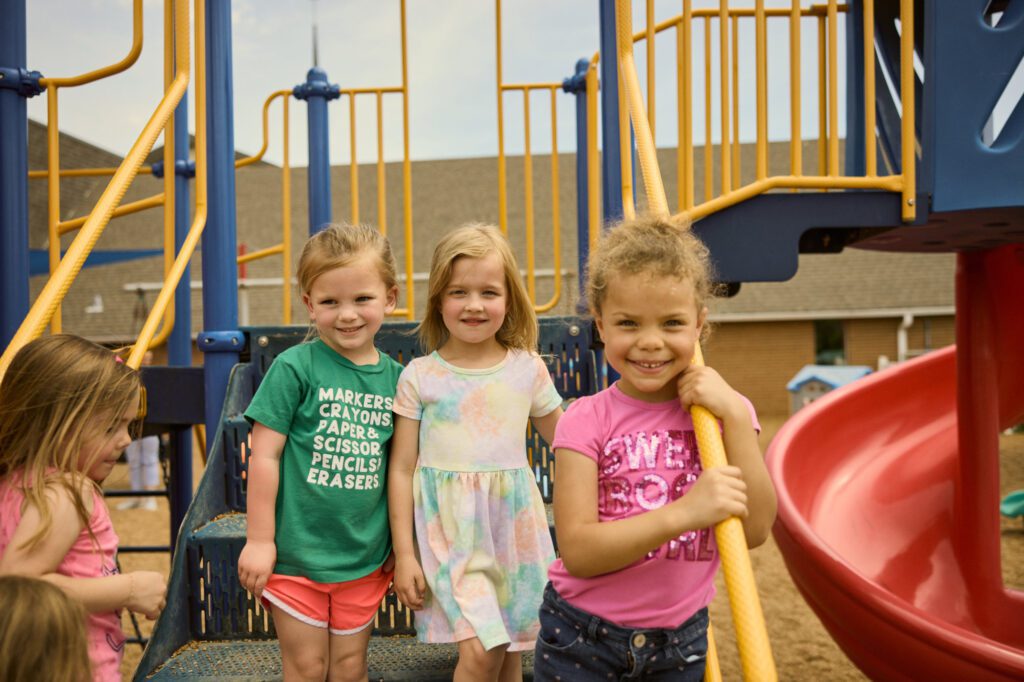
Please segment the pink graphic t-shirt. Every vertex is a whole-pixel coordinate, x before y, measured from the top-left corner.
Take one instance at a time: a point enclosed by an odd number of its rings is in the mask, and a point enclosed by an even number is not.
[[[598,514],[600,522],[614,521],[657,509],[687,493],[702,472],[692,420],[677,400],[653,404],[632,398],[615,386],[573,402],[557,424],[553,448],[571,450],[593,459],[598,465]],[[618,571],[589,578],[573,577],[559,558],[549,567],[549,578],[557,592],[572,605],[620,626],[638,628],[676,628],[710,602],[715,594],[714,577],[720,562],[712,528],[685,533],[652,551],[647,556]],[[753,407],[745,397],[754,429],[760,429]]]
[[[118,542],[108,510],[101,494],[94,489],[89,524],[96,539],[94,543],[87,529],[83,528],[70,549],[56,569],[55,573],[76,578],[94,578],[117,574],[116,555]],[[121,629],[119,609],[107,612],[91,613],[87,615],[87,629],[94,682],[117,682],[121,681],[120,666],[124,649],[125,637]],[[8,481],[0,481],[0,556],[5,552],[22,517],[24,496],[16,485]]]

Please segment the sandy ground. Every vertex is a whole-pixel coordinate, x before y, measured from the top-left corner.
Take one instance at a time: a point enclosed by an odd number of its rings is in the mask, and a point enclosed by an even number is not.
[[[770,539],[764,546],[753,551],[751,557],[780,680],[824,680],[843,682],[866,679],[832,640],[817,618],[797,592],[774,540]],[[168,537],[168,513],[166,501],[161,499],[157,511],[122,511],[114,508],[119,500],[112,500],[112,514],[122,545],[149,544]],[[719,579],[719,596],[711,607],[723,676],[724,680],[740,680],[742,676],[724,587]],[[1008,586],[1024,590],[1024,524],[1021,519],[1010,520],[1002,518],[1002,558],[1004,581]],[[1024,433],[1001,438],[1001,495],[1024,488]],[[121,558],[123,570],[147,569],[168,572],[169,560],[163,555],[123,554]],[[122,669],[125,681],[130,679],[141,656],[141,647],[129,645]],[[128,488],[127,467],[119,466],[107,481],[107,488],[118,489]],[[781,420],[764,419],[763,449],[781,424]],[[153,625],[140,618],[142,631],[147,634]],[[127,632],[132,632],[132,625],[126,615],[123,624]],[[195,468],[198,477],[202,464],[197,462]]]

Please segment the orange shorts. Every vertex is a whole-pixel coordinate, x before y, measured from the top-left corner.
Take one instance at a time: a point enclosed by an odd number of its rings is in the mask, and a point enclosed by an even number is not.
[[[304,577],[272,574],[262,594],[261,601],[266,608],[276,607],[301,622],[320,628],[329,628],[331,635],[348,635],[357,633],[372,625],[380,604],[392,581],[393,572],[384,572],[381,567],[368,575],[354,580],[334,583],[318,583]]]

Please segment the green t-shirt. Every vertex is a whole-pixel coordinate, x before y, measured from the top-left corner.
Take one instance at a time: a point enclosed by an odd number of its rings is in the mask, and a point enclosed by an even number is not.
[[[288,437],[278,469],[280,478],[275,510],[277,559],[275,573],[305,577],[318,582],[339,582],[363,577],[381,566],[391,551],[387,504],[386,468],[389,442],[393,433],[392,403],[402,366],[382,352],[376,365],[355,365],[319,340],[290,347],[274,360],[244,416]]]

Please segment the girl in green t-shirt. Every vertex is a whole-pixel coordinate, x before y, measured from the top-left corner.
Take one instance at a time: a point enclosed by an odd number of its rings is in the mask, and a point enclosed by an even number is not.
[[[290,348],[276,358],[244,415],[253,425],[248,471],[247,540],[238,561],[240,581],[271,611],[278,634],[285,679],[366,679],[368,644],[374,617],[392,579],[391,539],[388,524],[386,488],[387,449],[393,431],[392,404],[401,365],[375,348],[374,337],[397,303],[396,266],[387,239],[372,227],[332,225],[308,239],[296,273],[314,333],[311,341]]]

